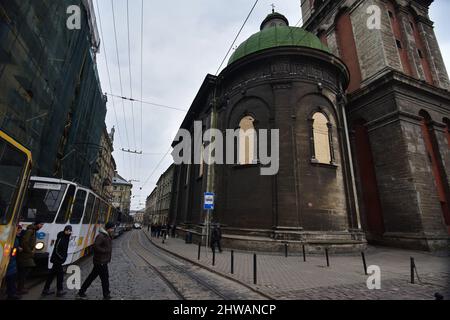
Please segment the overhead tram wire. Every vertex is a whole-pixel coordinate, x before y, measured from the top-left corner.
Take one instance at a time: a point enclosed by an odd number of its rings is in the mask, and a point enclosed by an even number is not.
[[[142,190],[153,176],[161,165],[164,160],[168,155],[169,154],[172,147],[170,146],[166,153],[164,155],[159,162],[155,168],[149,176],[145,181],[141,187],[140,189]]]
[[[239,36],[246,24],[258,2],[258,0],[257,0],[252,8],[243,25],[237,35],[230,48],[224,58],[216,73],[216,75],[218,74],[225,61],[232,49]],[[171,149],[171,146],[169,149],[164,155],[150,175],[145,181],[143,185],[142,185],[140,189],[142,190],[153,176],[156,172],[157,170],[169,153]],[[142,101],[142,103],[161,107],[180,111],[187,112],[189,111],[187,110],[161,105]],[[303,19],[303,14],[302,16],[298,22],[297,22],[296,26],[298,26],[302,23]],[[131,99],[133,98],[129,98],[117,96],[116,97],[123,99]],[[308,0],[303,0],[303,2],[301,2],[301,7],[306,1]],[[311,9],[304,14],[306,15],[313,10],[311,10]],[[136,102],[138,100],[132,99]],[[113,96],[115,95],[110,95]]]
[[[141,152],[144,148],[143,143],[143,92],[143,49],[144,35],[143,37],[144,29],[144,0],[141,0],[141,55],[140,59],[141,71],[140,75],[141,79],[140,88],[140,112],[141,116],[140,117],[140,140]],[[142,168],[143,155],[142,157],[142,154],[139,158],[138,165],[138,171],[139,175]]]
[[[311,6],[305,13],[305,14],[302,13],[300,18],[294,26],[296,28],[301,28],[300,25],[303,25],[304,21],[303,20],[303,16],[309,15],[313,10],[313,6]],[[307,0],[301,0],[300,3],[300,8],[303,7],[303,6]],[[293,31],[292,27],[289,33],[289,36],[292,36]],[[298,43],[300,43],[304,38],[307,34],[305,34],[299,41]],[[287,37],[286,40],[288,40]]]
[[[133,96],[133,92],[132,71],[131,55],[130,32],[129,9],[129,0],[127,0],[127,7],[126,11],[127,23],[127,27],[128,49],[128,58],[129,66],[128,71],[129,69],[130,91],[130,95]],[[133,136],[134,146],[137,151],[136,129],[135,126],[134,104],[132,100],[131,103],[132,122],[133,130],[132,129]],[[132,167],[131,178],[134,178],[133,169],[135,169],[136,163],[136,157],[132,155],[132,162],[133,166]]]
[[[128,97],[121,96],[109,93],[106,93],[107,95],[121,99],[126,100],[137,102],[141,102],[143,104],[149,105],[162,108],[179,111],[182,112],[187,112],[190,110],[186,109],[183,109],[178,107],[174,107],[166,105],[149,102],[136,99]]]
[[[112,90],[112,83],[110,73],[107,51],[105,41],[103,44],[103,46],[107,75],[109,83],[110,90]],[[118,135],[119,137],[120,145],[123,145],[123,142],[119,124],[116,107],[115,104],[115,100],[116,99],[112,98],[112,102],[117,128]],[[100,30],[101,39],[104,41],[103,26],[102,23],[100,11],[98,3],[99,0],[96,0],[96,5]],[[123,153],[123,160],[125,164],[125,156]]]
[[[140,140],[141,152],[144,148],[143,143],[143,87],[143,60],[144,54],[143,56],[144,36],[144,0],[141,0],[141,49],[140,64],[141,68],[140,73],[140,81],[141,79],[140,88],[140,115],[141,113],[140,120]],[[138,170],[139,176],[141,176],[142,164],[144,157],[142,151],[142,153],[138,159]]]
[[[116,49],[116,54],[118,66],[119,74],[120,88],[121,94],[123,97],[123,85],[121,71],[120,61],[117,36],[117,32],[115,14],[114,0],[111,0],[112,13],[113,21],[113,26],[114,34]],[[130,144],[126,119],[125,106],[124,100],[122,100],[122,105],[124,120],[125,127],[127,140],[128,149],[131,149]],[[131,175],[131,160],[129,157],[130,172]]]
[[[233,48],[237,40],[246,24],[254,10],[259,1],[260,0],[256,0],[249,13],[244,21],[243,25],[242,25],[235,38],[227,52],[220,65],[215,75],[219,74],[220,70],[222,67]]]
[[[230,53],[233,49],[234,46],[236,42],[247,22],[254,10],[259,0],[256,0],[256,1],[249,13],[242,26],[235,38],[233,42],[222,61],[215,75],[217,76]],[[303,13],[300,19],[296,24],[295,27],[299,27],[303,22]],[[306,13],[304,14],[307,15],[312,12],[313,7],[310,7]],[[304,5],[307,0],[301,0],[300,3],[300,8]],[[291,32],[292,34],[292,29]]]

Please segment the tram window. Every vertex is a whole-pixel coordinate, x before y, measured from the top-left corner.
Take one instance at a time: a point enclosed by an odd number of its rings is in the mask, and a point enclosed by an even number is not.
[[[98,223],[100,224],[104,224],[106,219],[106,216],[107,212],[106,214],[107,207],[105,203],[103,202],[101,202],[100,207],[100,214]]]
[[[92,224],[97,224],[97,222],[99,218],[99,214],[100,208],[99,209],[100,203],[100,201],[97,197],[96,199],[93,212],[92,218],[90,222]]]
[[[72,201],[73,201],[75,193],[75,186],[71,185],[70,185],[67,192],[62,205],[58,214],[57,218],[55,222],[58,224],[66,224],[69,219]]]
[[[73,224],[79,224],[81,221],[83,214],[84,210],[84,206],[87,194],[87,192],[82,190],[78,190],[76,195],[70,219],[70,223]]]
[[[38,220],[44,223],[53,223],[57,213],[66,189],[67,185],[35,182],[31,182],[22,212],[21,220],[27,222],[33,222]]]
[[[84,218],[82,223],[85,224],[89,224],[92,216],[95,199],[94,195],[90,194],[87,201]]]
[[[12,217],[17,198],[21,180],[24,170],[25,165],[27,160],[25,155],[10,145],[3,141],[0,141],[0,225],[5,225],[9,223]]]

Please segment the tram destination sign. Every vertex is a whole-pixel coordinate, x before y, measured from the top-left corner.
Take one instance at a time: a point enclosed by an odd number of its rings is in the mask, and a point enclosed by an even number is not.
[[[216,194],[207,192],[207,193],[204,194],[204,210],[214,210],[214,201],[215,195]]]
[[[60,188],[63,187],[59,184],[41,183],[35,183],[33,187],[34,189],[49,190],[54,190],[58,191],[62,189]]]

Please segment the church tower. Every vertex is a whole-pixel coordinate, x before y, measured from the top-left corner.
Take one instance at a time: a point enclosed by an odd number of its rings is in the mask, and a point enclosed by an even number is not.
[[[350,84],[344,99],[346,104],[363,224],[369,240],[378,243],[431,250],[449,246],[450,222],[450,82],[428,12],[433,0],[303,0],[302,5],[304,28],[317,35],[332,52],[346,63],[351,74]]]

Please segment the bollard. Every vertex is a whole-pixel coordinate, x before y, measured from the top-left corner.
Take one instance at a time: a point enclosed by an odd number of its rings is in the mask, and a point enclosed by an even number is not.
[[[212,252],[212,256],[213,254],[212,259],[212,265],[215,266],[215,248],[213,245]]]
[[[306,262],[306,254],[305,245],[302,246],[303,254],[303,261]]]
[[[326,259],[327,263],[327,267],[330,267],[329,256],[328,248],[325,248]]]
[[[256,286],[257,282],[257,256],[258,255],[254,254],[253,264],[254,268],[254,283]]]
[[[234,274],[234,251],[231,251],[231,274]]]
[[[201,240],[198,245],[198,258],[199,262],[201,258],[201,247],[202,245]]]
[[[365,254],[366,253],[362,252],[361,253],[363,264],[365,275],[368,275],[367,270],[367,266],[366,261]]]
[[[410,258],[411,264],[410,268],[411,270],[411,284],[414,284],[415,282],[415,278],[414,274],[415,268],[415,262],[413,257]]]
[[[436,301],[442,301],[444,300],[444,296],[439,293],[435,293],[435,294],[434,296]]]
[[[286,242],[285,247],[285,256],[287,259],[288,255],[288,245]]]

